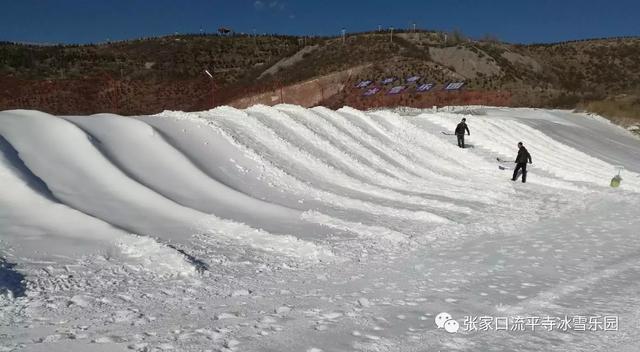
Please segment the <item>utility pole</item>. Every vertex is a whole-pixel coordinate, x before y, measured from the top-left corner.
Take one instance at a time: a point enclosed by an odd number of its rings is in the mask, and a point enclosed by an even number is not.
[[[390,42],[393,43],[393,35],[394,27],[390,27]]]
[[[215,86],[214,79],[213,75],[208,71],[210,70],[205,69],[204,72],[209,78],[211,83],[211,108],[214,108],[215,106]]]
[[[346,42],[346,31],[344,27],[341,31],[343,43],[344,45]]]

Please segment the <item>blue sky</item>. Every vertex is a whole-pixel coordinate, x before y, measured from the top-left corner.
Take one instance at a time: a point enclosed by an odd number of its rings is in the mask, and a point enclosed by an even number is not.
[[[450,31],[456,28],[473,38],[489,33],[503,40],[522,43],[559,41],[573,39],[614,36],[640,35],[640,0],[626,0],[593,1],[585,0],[438,0],[363,0],[359,1],[337,0],[182,0],[0,0],[0,40],[41,43],[87,43],[180,33],[214,32],[219,26],[227,26],[239,32],[330,35],[337,35],[343,27],[349,32],[367,31],[381,27],[407,28],[414,22],[421,28]]]

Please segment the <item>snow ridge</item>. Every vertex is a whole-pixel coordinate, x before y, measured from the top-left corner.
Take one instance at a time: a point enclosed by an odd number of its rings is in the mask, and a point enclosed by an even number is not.
[[[226,107],[191,113],[167,111],[154,116],[124,117],[110,114],[58,117],[40,112],[20,110],[1,112],[0,121],[3,151],[0,173],[4,184],[0,206],[0,222],[5,230],[8,247],[18,255],[30,254],[34,238],[53,243],[42,256],[116,253],[159,273],[189,274],[194,272],[188,251],[194,235],[209,242],[234,243],[249,250],[281,255],[312,262],[336,260],[328,238],[366,238],[401,243],[432,238],[439,226],[460,225],[482,216],[488,207],[500,208],[514,193],[514,187],[496,167],[496,163],[478,150],[456,148],[451,140],[434,130],[435,125],[451,131],[462,115],[467,117],[474,130],[472,144],[506,159],[513,153],[515,143],[523,138],[535,158],[533,184],[585,192],[585,184],[606,187],[613,165],[567,146],[534,128],[510,118],[414,111],[403,117],[400,110],[363,112],[348,107],[335,111],[320,107],[309,109],[291,105],[257,106],[242,110]],[[638,192],[640,179],[632,172],[626,172],[623,190]],[[235,248],[221,245],[221,255],[233,255]],[[561,120],[550,113],[539,118]]]

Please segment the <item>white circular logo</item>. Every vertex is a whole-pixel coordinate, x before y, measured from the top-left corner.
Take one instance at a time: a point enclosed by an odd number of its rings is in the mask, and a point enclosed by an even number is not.
[[[435,323],[436,325],[439,329],[444,327],[444,326],[447,321],[452,319],[452,317],[449,313],[443,312],[442,312],[435,317]]]
[[[438,329],[442,328],[449,333],[457,333],[459,329],[459,323],[451,317],[450,313],[442,312],[435,317],[435,323]]]
[[[456,321],[452,319],[449,320],[444,323],[444,329],[449,333],[457,333],[457,332],[459,329],[459,323]]]

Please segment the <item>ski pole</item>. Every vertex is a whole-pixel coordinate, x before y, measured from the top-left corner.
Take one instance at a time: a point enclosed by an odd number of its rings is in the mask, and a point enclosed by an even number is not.
[[[509,162],[516,162],[513,160],[509,160],[511,161],[504,160],[498,157],[497,158],[496,157],[497,161],[504,163]]]

